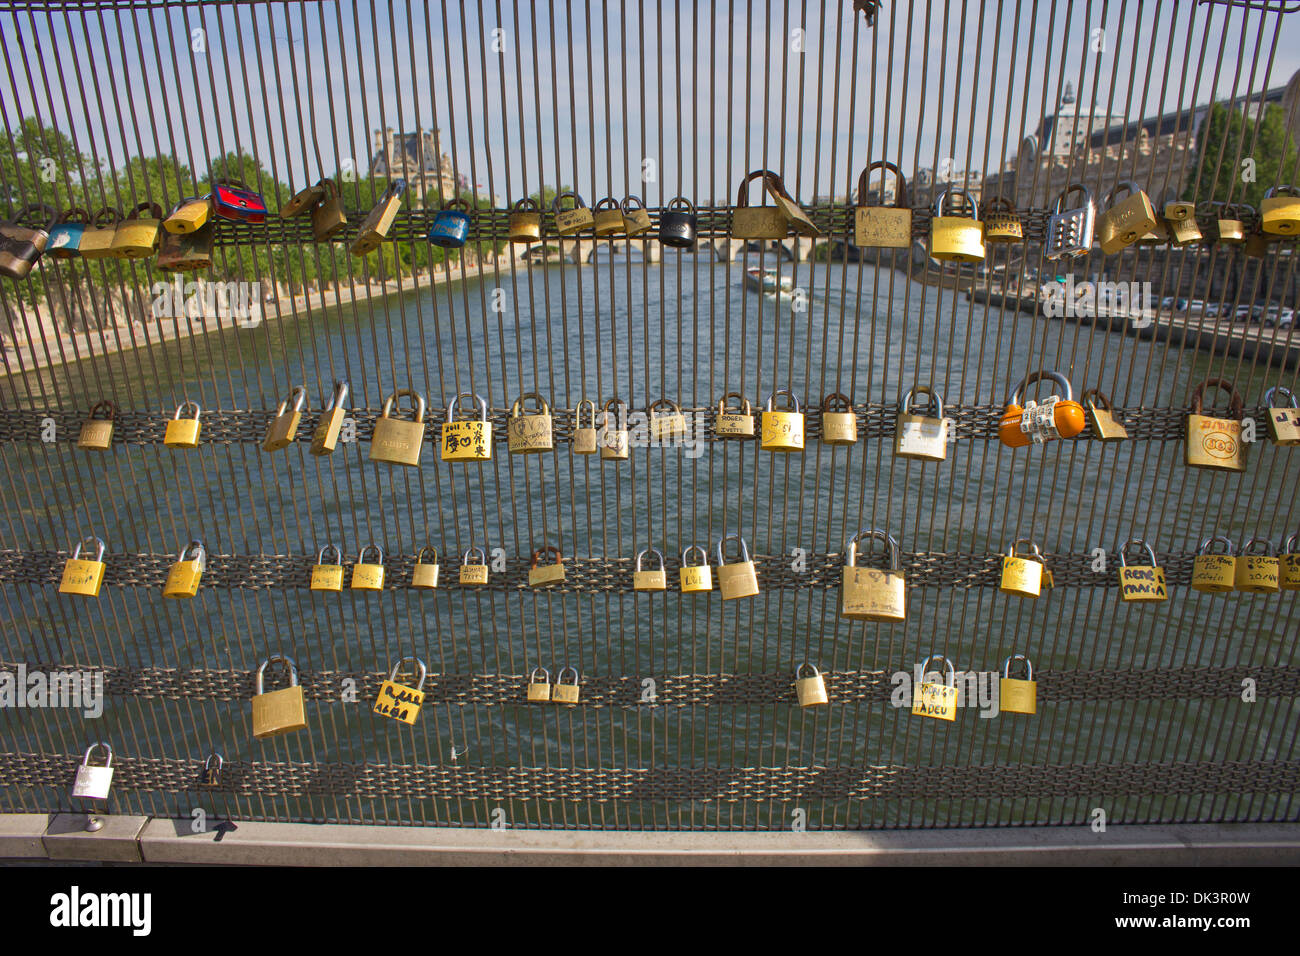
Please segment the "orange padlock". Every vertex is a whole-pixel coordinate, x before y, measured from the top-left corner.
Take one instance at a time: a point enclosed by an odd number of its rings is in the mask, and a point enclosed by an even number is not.
[[[1026,376],[1011,395],[999,426],[999,437],[1003,444],[1014,448],[1058,438],[1074,438],[1083,431],[1086,423],[1086,414],[1081,404],[1073,399],[1072,387],[1066,377],[1055,371],[1040,370]],[[1060,386],[1064,392],[1064,397],[1053,394],[1043,404],[1033,401],[1023,404],[1022,394],[1028,385],[1047,378]]]

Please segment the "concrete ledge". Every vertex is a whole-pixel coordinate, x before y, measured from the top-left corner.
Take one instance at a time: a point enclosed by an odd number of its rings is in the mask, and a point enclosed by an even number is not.
[[[144,816],[119,816],[104,814],[94,814],[105,823],[103,828],[92,833],[85,829],[89,814],[58,814],[50,818],[43,837],[45,853],[49,860],[102,861],[106,862],[137,863],[142,859],[138,840],[149,818]]]
[[[0,814],[0,858],[17,859],[46,859],[47,855],[42,839],[51,820],[51,815],[43,813],[30,813],[26,814]]]

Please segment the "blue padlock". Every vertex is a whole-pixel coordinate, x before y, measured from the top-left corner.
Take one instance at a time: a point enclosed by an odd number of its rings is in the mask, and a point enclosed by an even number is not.
[[[59,221],[51,231],[46,250],[47,255],[57,258],[68,259],[80,256],[79,247],[84,229],[91,219],[90,214],[83,208],[74,206],[64,212],[60,217]]]
[[[444,208],[437,213],[427,235],[428,242],[443,248],[459,248],[465,246],[470,226],[469,203],[463,199],[454,199],[444,204]]]
[[[212,200],[214,210],[220,218],[257,224],[266,222],[266,205],[261,195],[247,187],[242,181],[233,179],[218,179],[213,182]]]

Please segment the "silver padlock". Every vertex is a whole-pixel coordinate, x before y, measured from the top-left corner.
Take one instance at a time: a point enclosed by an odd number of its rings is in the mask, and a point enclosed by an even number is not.
[[[81,763],[77,769],[71,796],[82,799],[107,799],[114,772],[112,766],[112,748],[108,744],[101,742],[89,746],[86,750]],[[106,753],[105,763],[101,766],[90,764],[92,754],[97,747],[103,748]]]
[[[1070,258],[1088,255],[1093,243],[1096,212],[1095,203],[1089,190],[1081,184],[1070,184],[1057,198],[1048,221],[1045,254],[1048,259]],[[1063,207],[1066,198],[1075,191],[1081,192],[1084,198],[1082,204],[1067,209]]]

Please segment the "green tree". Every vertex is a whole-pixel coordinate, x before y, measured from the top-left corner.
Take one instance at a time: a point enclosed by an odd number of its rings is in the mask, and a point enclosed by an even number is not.
[[[32,116],[21,119],[13,136],[12,151],[7,143],[0,151],[0,194],[8,206],[31,203],[45,203],[60,211],[75,203],[81,192],[83,183],[92,177],[94,168],[90,158],[79,152],[69,137],[57,130],[43,125]]]
[[[1276,183],[1295,183],[1297,178],[1297,147],[1287,128],[1285,112],[1279,105],[1268,105],[1256,134],[1254,120],[1249,121],[1242,110],[1215,103],[1203,124],[1200,135],[1199,189],[1195,177],[1189,177],[1184,196],[1186,201],[1200,200],[1229,201],[1249,204],[1258,212],[1266,191]],[[1254,181],[1242,182],[1242,159],[1253,159]]]

